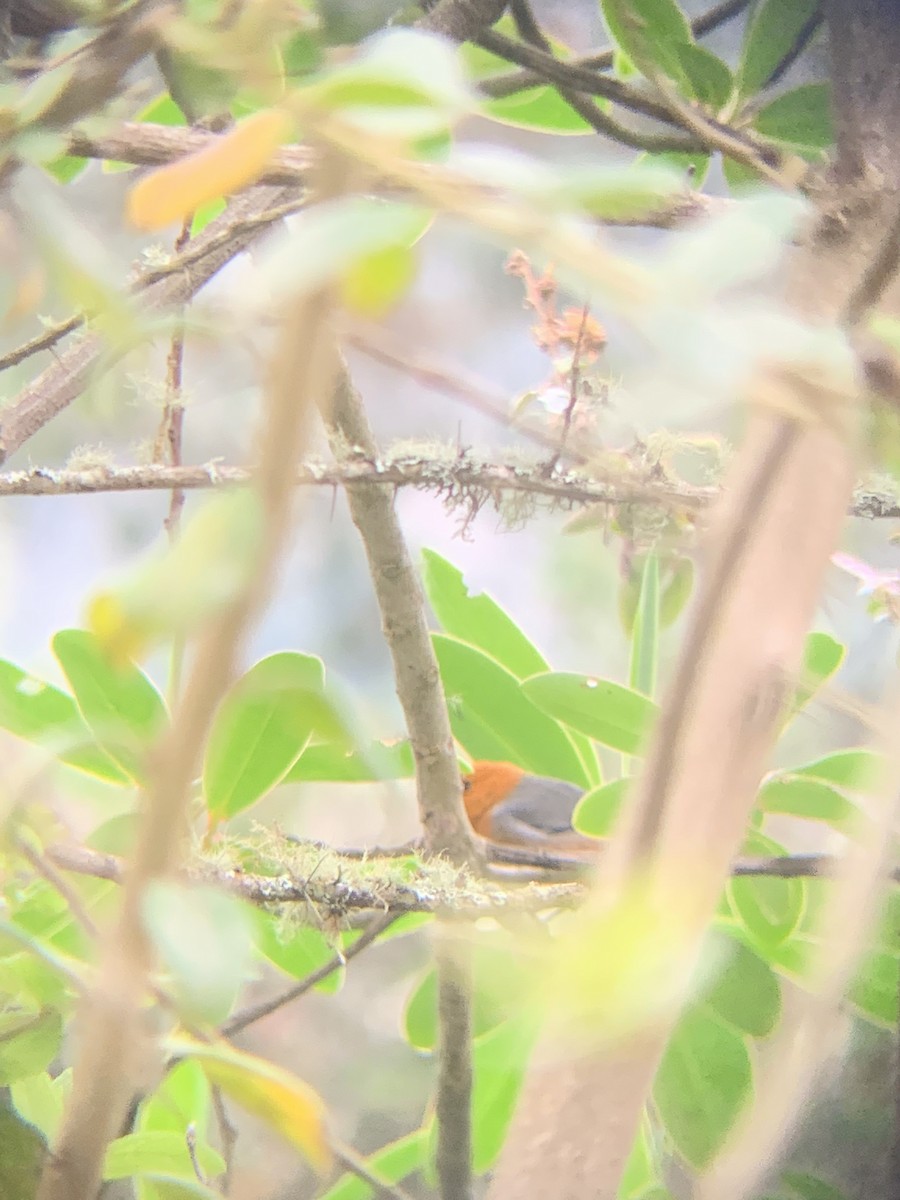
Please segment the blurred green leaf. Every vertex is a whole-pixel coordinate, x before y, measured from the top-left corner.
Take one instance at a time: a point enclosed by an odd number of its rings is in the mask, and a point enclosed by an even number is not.
[[[110,657],[117,662],[140,654],[159,641],[177,636],[189,636],[222,610],[246,586],[256,570],[261,546],[262,513],[258,496],[247,489],[221,493],[203,504],[182,527],[181,535],[174,545],[162,544],[115,585],[94,595],[89,608],[89,625]]]
[[[419,1129],[392,1142],[365,1159],[366,1166],[387,1182],[393,1184],[399,1183],[422,1167],[426,1160],[429,1144],[429,1129]],[[346,1175],[322,1195],[319,1200],[368,1200],[374,1194],[371,1188],[356,1176]]]
[[[897,953],[877,951],[865,956],[857,971],[849,992],[849,1000],[868,1018],[892,1030],[896,1029],[898,1020],[898,980],[900,976],[900,960]]]
[[[343,739],[343,729],[324,693],[324,669],[320,659],[294,652],[280,652],[261,660],[234,684],[219,706],[209,735],[203,769],[203,788],[209,815],[216,821],[230,818],[247,809],[281,781],[306,747],[314,732],[330,740]]]
[[[568,104],[553,86],[541,86],[520,91],[508,96],[484,101],[480,109],[485,116],[508,126],[558,135],[594,134],[594,128]]]
[[[799,879],[758,877],[732,877],[727,884],[727,895],[735,916],[739,919],[751,942],[765,956],[786,941],[798,927],[804,916],[806,897],[806,881]],[[784,848],[761,833],[754,831],[749,834],[744,846],[744,854],[766,856],[784,854]]]
[[[368,782],[412,778],[415,772],[411,748],[407,740],[390,745],[380,742],[371,743],[362,750],[347,751],[345,744],[331,745],[309,745],[283,778],[284,783],[309,782]]]
[[[83,721],[72,697],[42,680],[35,678],[9,662],[0,660],[0,726],[16,736],[43,746],[59,757],[60,761],[112,783],[120,784],[130,782],[129,778],[96,743]]]
[[[295,95],[300,102],[331,111],[338,110],[342,117],[373,131],[417,138],[438,131],[476,108],[476,97],[465,76],[454,48],[443,40],[412,29],[396,27],[368,38],[352,58],[310,79]]]
[[[58,632],[52,640],[53,651],[72,689],[82,715],[101,745],[114,760],[135,779],[142,780],[145,772],[144,755],[168,722],[165,702],[151,681],[136,665],[127,661],[113,662],[95,635],[87,631],[71,629]]]
[[[409,246],[389,246],[362,257],[347,268],[340,281],[340,299],[349,312],[357,316],[374,319],[384,317],[408,291],[416,276],[418,261],[414,252]]]
[[[676,47],[694,41],[688,19],[675,0],[600,0],[602,15],[611,37],[637,67],[650,76],[659,70],[682,86],[687,82],[678,60]]]
[[[473,1045],[472,1138],[473,1171],[479,1176],[491,1168],[502,1148],[515,1107],[534,1040],[520,1022],[509,1021],[476,1038]]]
[[[658,712],[656,705],[646,697],[611,681],[570,673],[550,673],[532,677],[523,684],[523,693],[545,712],[610,748],[631,755],[640,753]]]
[[[759,111],[754,120],[755,129],[765,136],[788,144],[825,150],[834,143],[834,132],[831,114],[830,85],[826,83],[807,83],[777,97]]]
[[[752,1093],[752,1066],[745,1037],[700,1006],[688,1010],[677,1025],[668,1043],[654,1083],[653,1096],[657,1110],[677,1150],[691,1166],[701,1168],[707,1165],[720,1147]]]
[[[631,635],[631,648],[629,682],[632,690],[652,698],[656,689],[659,643],[660,607],[660,591],[659,562],[655,553],[650,553],[644,561],[639,597]]]
[[[793,705],[795,711],[803,707],[838,670],[846,654],[846,647],[830,635],[823,632],[813,632],[806,639],[800,674],[801,681],[796,690]]]
[[[865,793],[871,791],[883,773],[885,764],[884,756],[870,750],[861,749],[836,752],[807,764],[791,768],[791,774],[824,781],[849,790]]]
[[[10,1086],[11,1099],[20,1116],[40,1131],[47,1143],[52,1145],[62,1119],[65,1103],[71,1080],[71,1069],[54,1079],[45,1070],[12,1082]],[[0,1187],[0,1197],[5,1194]]]
[[[302,212],[292,221],[291,228],[272,240],[259,261],[260,283],[276,302],[316,291],[335,280],[339,280],[366,258],[392,248],[412,246],[432,220],[428,211],[411,205],[352,196],[318,204]]]
[[[165,1131],[145,1131],[121,1136],[109,1144],[104,1161],[103,1180],[125,1179],[148,1173],[169,1174],[196,1181],[196,1170],[183,1134]],[[221,1154],[206,1145],[198,1145],[196,1149],[197,1161],[206,1176],[213,1177],[225,1172],[225,1164]]]
[[[47,1069],[59,1052],[62,1040],[62,1018],[60,1012],[49,1009],[37,1012],[19,1011],[9,1008],[0,1015],[0,1086],[8,1086],[16,1081],[34,1075]]]
[[[588,791],[580,800],[573,815],[573,825],[579,831],[595,837],[606,837],[610,835],[624,803],[631,780],[626,777]]]
[[[759,1038],[767,1036],[776,1027],[781,1011],[781,991],[779,982],[769,964],[741,942],[714,931],[712,938],[723,954],[723,964],[702,996],[703,1003],[719,1017],[742,1032]]]
[[[674,51],[689,83],[693,97],[716,112],[722,109],[730,98],[734,87],[734,81],[731,70],[723,60],[707,49],[692,42],[680,42],[675,44]]]
[[[164,967],[171,977],[169,986],[182,1014],[189,1019],[218,1024],[228,1015],[238,993],[246,981],[252,956],[252,921],[239,900],[211,887],[157,881],[150,885],[144,896],[143,922]]]
[[[88,159],[73,155],[65,154],[42,164],[44,169],[58,182],[62,184],[67,184],[82,174],[88,165]]]
[[[277,924],[273,914],[264,913],[257,926],[256,944],[261,953],[281,970],[296,980],[301,980],[331,960],[335,954],[335,948],[319,929],[311,927],[300,927],[289,930],[283,929],[283,922]],[[329,993],[337,992],[342,985],[343,971],[340,967],[315,986],[317,991]]]
[[[793,1171],[784,1171],[779,1181],[779,1194],[790,1196],[790,1200],[848,1200],[847,1194],[837,1187],[830,1183],[810,1174]]]
[[[166,1131],[176,1133],[183,1141],[188,1126],[192,1126],[199,1140],[207,1137],[211,1104],[210,1086],[205,1074],[198,1063],[186,1059],[172,1066],[153,1093],[144,1100],[140,1107],[138,1121],[138,1132]]]
[[[820,780],[807,778],[786,772],[766,780],[759,792],[758,803],[764,812],[776,813],[824,822],[843,832],[858,821],[861,815],[859,809],[835,788]]]
[[[746,27],[737,79],[740,96],[745,98],[755,95],[767,82],[795,45],[802,30],[819,5],[819,0],[791,0],[790,4],[782,0],[763,0],[756,7]]]
[[[522,684],[505,668],[476,648],[441,634],[433,634],[433,641],[447,699],[454,736],[472,758],[514,762],[532,773],[565,779],[584,787],[589,782],[581,759],[572,741],[560,725],[532,702],[527,693],[530,681]]]
[[[537,649],[503,608],[487,593],[471,594],[464,581],[462,572],[434,551],[423,548],[423,581],[428,600],[444,630],[453,637],[479,649],[493,658],[519,679],[549,670],[549,665]]]
[[[659,1140],[646,1114],[642,1119],[640,1127],[621,1178],[616,1200],[639,1200],[647,1195],[648,1191],[659,1183],[660,1175],[660,1155],[656,1144]]]
[[[0,1197],[4,1200],[34,1200],[47,1154],[46,1146],[36,1129],[24,1121],[8,1105],[4,1099],[0,1099],[0,1144],[4,1152],[0,1155]]]

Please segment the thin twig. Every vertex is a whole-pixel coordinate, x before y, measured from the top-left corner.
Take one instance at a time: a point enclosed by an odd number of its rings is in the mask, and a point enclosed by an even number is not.
[[[254,1023],[301,997],[361,953],[398,918],[397,914],[388,912],[373,917],[360,936],[349,946],[333,956],[330,960],[298,982],[271,999],[249,1006],[235,1014],[227,1021],[220,1031],[223,1037],[230,1038]]]
[[[91,939],[97,938],[97,927],[77,892],[63,876],[46,853],[40,853],[29,843],[26,837],[16,837],[16,849],[38,875],[45,879],[64,900],[69,911]]]
[[[369,1167],[367,1163],[348,1146],[331,1136],[330,1145],[336,1162],[346,1171],[360,1179],[385,1200],[412,1200],[409,1194],[399,1185],[387,1182]]]

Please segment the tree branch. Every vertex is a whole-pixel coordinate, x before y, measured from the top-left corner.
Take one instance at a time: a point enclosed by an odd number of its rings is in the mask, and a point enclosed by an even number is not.
[[[361,488],[350,483],[346,489],[351,516],[363,542],[382,618],[384,634],[392,657],[396,690],[403,709],[415,763],[418,806],[427,848],[433,853],[446,853],[455,863],[477,862],[478,856],[461,800],[461,782],[448,714],[427,623],[421,586],[407,549],[393,503],[393,488],[382,486]],[[323,412],[333,453],[340,460],[348,454],[377,459],[378,451],[361,401],[345,368],[339,376],[333,396]]]
[[[506,0],[438,0],[423,17],[416,22],[416,27],[426,32],[438,34],[460,43],[472,40],[482,31],[500,19],[506,7]]]

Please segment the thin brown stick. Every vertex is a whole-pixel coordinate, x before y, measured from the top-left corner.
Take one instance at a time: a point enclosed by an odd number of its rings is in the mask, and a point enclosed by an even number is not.
[[[368,1166],[366,1162],[352,1148],[332,1137],[330,1143],[335,1160],[343,1169],[361,1180],[386,1200],[411,1200],[410,1195],[399,1185],[387,1182]]]
[[[298,982],[271,999],[249,1006],[235,1014],[219,1030],[224,1038],[231,1038],[251,1025],[306,994],[321,982],[361,953],[397,919],[399,915],[389,912],[374,916],[356,941]]]

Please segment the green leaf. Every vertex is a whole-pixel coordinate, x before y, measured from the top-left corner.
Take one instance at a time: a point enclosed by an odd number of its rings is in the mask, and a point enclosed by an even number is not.
[[[490,1169],[502,1148],[521,1087],[533,1039],[519,1022],[508,1021],[476,1039],[473,1045],[472,1141],[473,1169],[479,1175]]]
[[[233,817],[256,802],[279,783],[302,754],[314,732],[340,736],[342,729],[324,692],[324,669],[320,659],[294,652],[280,652],[260,661],[238,680],[220,704],[209,736],[203,768],[203,788],[210,816],[216,821]]]
[[[645,1114],[621,1177],[616,1200],[640,1200],[659,1183],[661,1172],[656,1133]]]
[[[745,1038],[701,1006],[690,1010],[684,1015],[671,1036],[655,1079],[653,1093],[657,1110],[676,1148],[692,1167],[702,1168],[707,1165],[720,1147],[752,1093],[752,1066]]]
[[[476,108],[476,97],[465,76],[455,48],[445,41],[412,29],[396,27],[370,37],[352,58],[310,79],[307,86],[296,91],[296,97],[302,104],[312,104],[330,111],[339,110],[341,116],[376,132],[391,133],[395,136],[419,137],[435,132]]]
[[[798,685],[793,703],[795,711],[803,707],[838,670],[846,654],[846,647],[830,635],[822,632],[815,632],[807,636],[800,674],[802,682]]]
[[[0,726],[16,736],[43,746],[59,757],[60,761],[112,783],[120,784],[129,782],[129,778],[95,742],[84,723],[71,696],[45,682],[30,675],[11,663],[0,660]]]
[[[0,1086],[6,1086],[47,1069],[59,1052],[62,1040],[62,1018],[59,1012],[51,1010],[31,1012],[8,1009],[0,1017]]]
[[[0,1099],[0,1145],[3,1149],[0,1159],[0,1196],[5,1200],[33,1200],[37,1193],[42,1170],[47,1156],[47,1148],[36,1129],[26,1123],[8,1105],[5,1099]]]
[[[22,1118],[38,1129],[49,1144],[53,1142],[62,1119],[67,1094],[71,1081],[71,1070],[67,1070],[54,1080],[46,1070],[15,1081],[10,1086],[10,1093],[14,1106]]]
[[[484,593],[471,594],[464,581],[462,572],[433,550],[423,549],[423,581],[428,600],[443,629],[453,637],[479,649],[493,658],[519,680],[549,670],[548,663],[509,615],[493,598]]]
[[[643,72],[650,74],[660,70],[681,85],[686,81],[680,68],[675,46],[693,41],[690,24],[675,0],[601,0],[601,9],[605,23],[613,40]]]
[[[259,260],[260,284],[271,293],[274,302],[287,303],[291,298],[314,292],[340,278],[362,260],[376,253],[395,247],[409,247],[418,239],[431,220],[428,211],[411,205],[351,196],[322,203],[305,210],[292,221],[291,228],[274,240]]]
[[[419,1129],[388,1144],[365,1160],[367,1167],[387,1182],[393,1184],[399,1183],[424,1165],[429,1148],[429,1129]],[[321,1196],[319,1200],[368,1200],[373,1194],[373,1189],[355,1176],[346,1175]]]
[[[415,774],[411,747],[406,740],[389,745],[379,741],[372,743],[363,750],[348,751],[344,744],[331,745],[327,744],[308,746],[283,778],[284,783],[309,782],[367,782],[411,778]]]
[[[792,1193],[791,1200],[848,1200],[847,1195],[839,1188],[815,1176],[805,1173],[790,1171],[785,1171],[781,1176],[779,1183],[779,1192],[786,1188]]]
[[[660,613],[660,592],[659,565],[657,556],[651,552],[644,561],[640,591],[631,636],[632,641],[629,680],[632,690],[652,698],[656,689],[658,661]]]
[[[58,183],[67,184],[82,174],[88,165],[88,159],[73,155],[65,154],[41,165]]]
[[[259,497],[250,489],[234,489],[204,502],[184,525],[179,539],[172,545],[162,542],[116,585],[95,595],[89,607],[89,625],[110,657],[117,661],[143,653],[158,641],[196,633],[248,586],[258,566],[262,538],[263,516]]]
[[[487,100],[481,105],[483,114],[504,125],[558,135],[594,134],[594,128],[562,98],[556,88],[549,86],[540,86],[515,93],[509,96]]]
[[[579,831],[595,837],[606,837],[611,834],[626,797],[628,788],[632,781],[626,777],[588,791],[580,800],[573,815],[573,825]]]
[[[768,963],[739,941],[715,932],[712,940],[720,945],[725,957],[722,967],[703,996],[703,1002],[720,1018],[744,1033],[757,1037],[765,1037],[775,1028],[781,1011],[781,993],[779,981]]]
[[[256,945],[260,952],[283,972],[295,979],[300,980],[322,967],[335,956],[335,948],[318,929],[311,927],[301,927],[285,930],[283,921],[277,922],[273,914],[263,913],[257,927]],[[333,993],[339,990],[342,982],[343,970],[339,967],[316,986],[316,990]]]
[[[565,779],[584,787],[589,781],[577,750],[561,726],[532,702],[528,694],[531,681],[522,684],[508,671],[479,650],[444,635],[434,634],[433,641],[447,699],[454,736],[472,758],[512,762],[535,774]]]
[[[679,42],[673,48],[682,69],[689,82],[693,97],[716,113],[724,107],[730,98],[734,87],[734,81],[731,70],[723,60],[707,49],[692,42]]]
[[[788,144],[816,149],[827,149],[833,144],[834,136],[830,100],[830,85],[826,83],[807,83],[779,96],[759,111],[754,120],[755,129],[765,136]]]
[[[824,822],[843,832],[859,820],[860,814],[858,808],[836,789],[821,780],[805,778],[786,773],[775,776],[763,784],[758,797],[759,808],[768,813],[777,813]]]
[[[184,1060],[171,1067],[157,1088],[140,1106],[138,1132],[160,1131],[175,1132],[183,1141],[188,1126],[192,1126],[198,1139],[207,1139],[210,1113],[212,1105],[209,1081],[199,1064],[190,1060]]]
[[[196,1172],[183,1134],[165,1131],[146,1131],[124,1135],[116,1139],[108,1146],[104,1161],[103,1180],[125,1179],[149,1173],[165,1174],[192,1180],[196,1180]],[[213,1177],[224,1172],[225,1164],[221,1155],[207,1145],[198,1145],[196,1151],[199,1164],[205,1175]]]
[[[753,945],[758,947],[765,957],[786,941],[802,922],[805,911],[807,888],[805,880],[767,877],[734,877],[727,884],[727,895],[735,916],[740,920]],[[744,848],[744,854],[765,856],[784,854],[784,847],[754,830],[747,838]]]
[[[182,1013],[190,1019],[217,1024],[225,1019],[246,979],[252,955],[253,922],[240,901],[211,887],[157,881],[150,885],[144,896],[143,922],[165,968],[172,978],[169,985]]]
[[[658,711],[656,706],[648,698],[611,681],[570,673],[549,673],[533,677],[524,683],[523,692],[542,710],[599,742],[623,753],[633,755],[641,752]]]
[[[858,971],[849,992],[849,1000],[868,1018],[891,1029],[896,1029],[898,1018],[898,979],[900,975],[900,962],[896,953],[878,951],[865,957]]]
[[[158,691],[146,675],[131,662],[113,663],[96,636],[86,630],[61,630],[52,640],[53,651],[65,674],[83,716],[100,743],[118,764],[136,779],[144,778],[144,755],[167,723],[166,706]]]
[[[791,774],[821,780],[847,790],[864,793],[871,792],[884,770],[885,761],[883,756],[872,751],[860,749],[856,750],[840,751],[810,763],[791,769]]]
[[[764,86],[782,61],[796,44],[800,33],[819,5],[820,0],[790,0],[789,4],[781,0],[761,0],[746,27],[738,75],[738,90],[742,98],[751,97]]]

